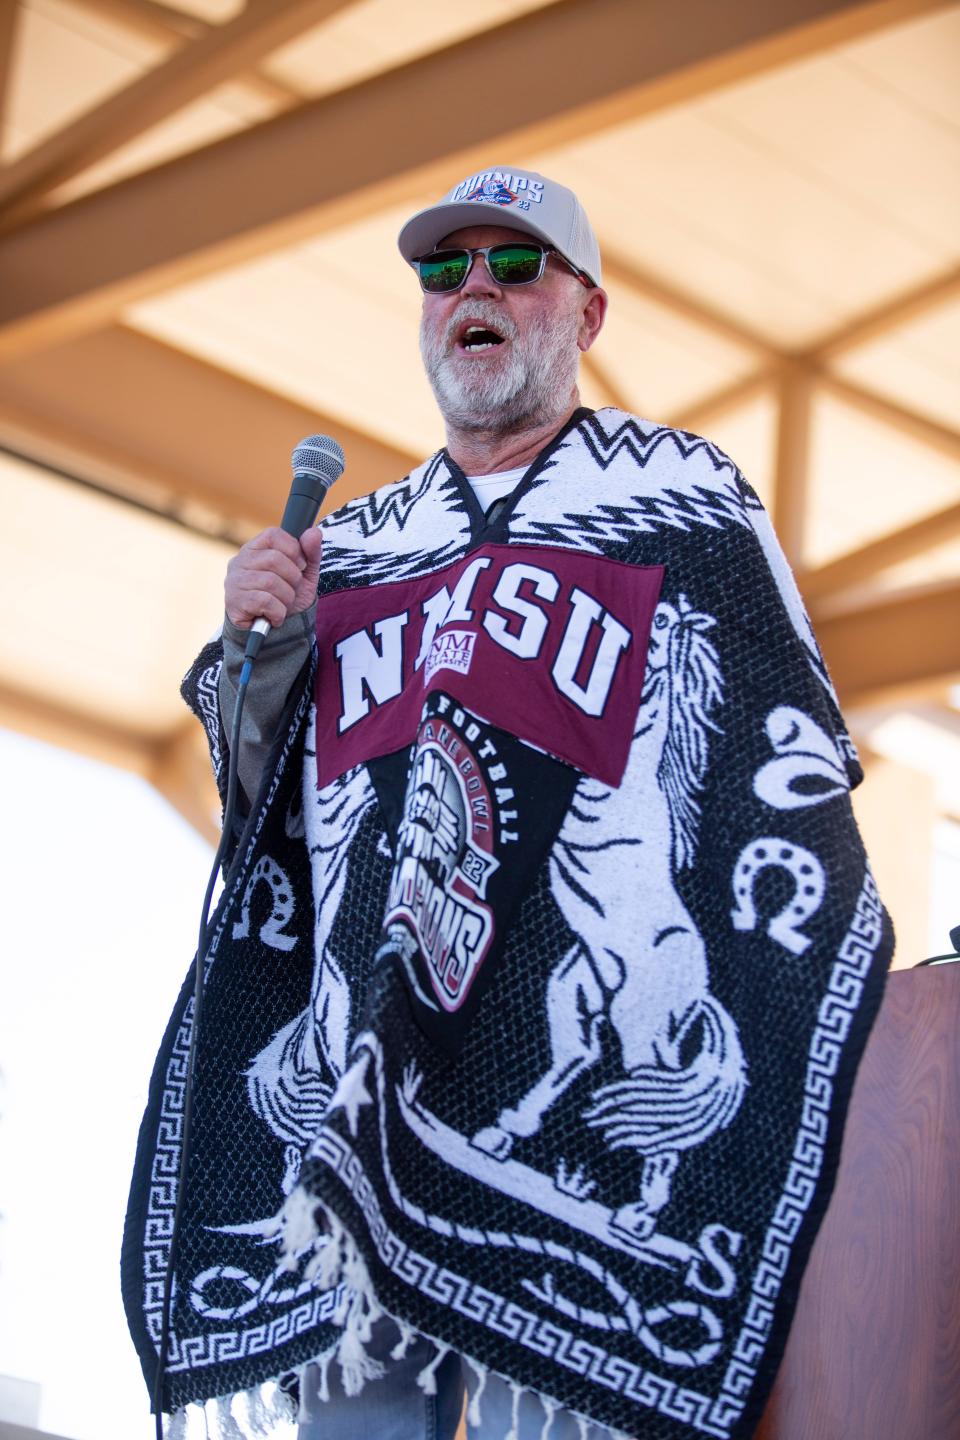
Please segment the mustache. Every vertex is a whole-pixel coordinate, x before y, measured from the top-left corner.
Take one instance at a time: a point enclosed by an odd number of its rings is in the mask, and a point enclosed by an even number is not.
[[[506,339],[515,340],[518,335],[518,328],[514,320],[495,302],[480,298],[464,297],[459,303],[447,322],[442,333],[441,340],[444,345],[449,345],[455,338],[466,317],[488,325]]]

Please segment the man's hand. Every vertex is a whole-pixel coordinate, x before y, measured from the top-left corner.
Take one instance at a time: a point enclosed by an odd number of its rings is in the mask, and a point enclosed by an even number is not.
[[[228,565],[225,583],[225,606],[227,617],[239,628],[248,630],[256,619],[264,618],[276,629],[288,616],[306,611],[316,598],[322,538],[319,529],[309,528],[297,540],[278,527],[270,527],[246,543]]]

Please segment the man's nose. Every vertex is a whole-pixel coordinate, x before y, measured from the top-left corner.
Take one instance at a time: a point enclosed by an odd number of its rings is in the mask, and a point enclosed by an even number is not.
[[[501,290],[489,272],[484,256],[478,253],[472,256],[467,276],[461,288],[465,292],[477,295],[499,295]]]

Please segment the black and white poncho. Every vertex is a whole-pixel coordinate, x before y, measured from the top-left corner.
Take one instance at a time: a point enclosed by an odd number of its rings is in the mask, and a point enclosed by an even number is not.
[[[401,481],[327,518],[314,661],[294,691],[266,778],[230,864],[209,956],[165,1408],[254,1389],[318,1356],[363,1383],[365,1325],[379,1310],[513,1382],[614,1430],[659,1440],[750,1435],[782,1354],[804,1264],[830,1194],[853,1076],[880,999],[892,942],[851,811],[848,791],[862,776],[799,596],[760,504],[728,457],[703,439],[618,412],[582,410],[530,469],[507,507],[489,526],[457,466],[441,451]],[[132,1187],[123,1260],[127,1311],[148,1381],[154,1374],[176,1173],[193,982],[189,976],[157,1061]],[[196,661],[185,689],[223,769],[215,644]]]

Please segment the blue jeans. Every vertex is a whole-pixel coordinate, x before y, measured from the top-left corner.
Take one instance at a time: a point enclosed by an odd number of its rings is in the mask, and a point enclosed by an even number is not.
[[[384,1366],[386,1374],[365,1384],[359,1395],[349,1397],[344,1393],[340,1368],[335,1359],[327,1373],[328,1399],[319,1399],[320,1373],[316,1365],[307,1368],[301,1412],[308,1417],[300,1422],[297,1440],[455,1440],[466,1394],[471,1400],[481,1387],[473,1368],[451,1351],[433,1369],[437,1393],[427,1394],[417,1383],[417,1376],[437,1358],[433,1343],[418,1337],[412,1340],[401,1359],[390,1358],[400,1336],[393,1322],[383,1318],[376,1323],[365,1352]],[[518,1440],[540,1440],[550,1411],[533,1391],[515,1392],[509,1384],[489,1371],[480,1393],[479,1424],[466,1423],[468,1440],[505,1440],[516,1419]],[[548,1440],[610,1440],[610,1431],[592,1424],[584,1430],[568,1411],[556,1410]]]

